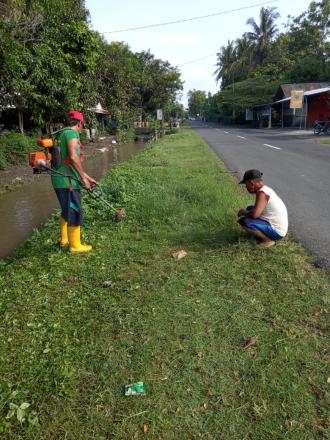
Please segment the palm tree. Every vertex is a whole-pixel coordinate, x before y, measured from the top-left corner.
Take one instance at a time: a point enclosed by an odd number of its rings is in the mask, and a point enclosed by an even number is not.
[[[254,52],[254,48],[253,44],[246,33],[244,33],[241,38],[236,39],[236,56],[237,60],[233,68],[235,71],[235,78],[237,77],[238,80],[243,80],[247,78],[249,73],[254,66],[255,68]]]
[[[262,64],[267,56],[268,49],[272,41],[276,35],[278,31],[277,24],[276,26],[275,21],[281,16],[277,11],[277,7],[266,8],[262,7],[260,11],[259,18],[259,26],[251,16],[247,21],[247,24],[253,27],[253,32],[248,32],[247,35],[250,41],[254,44],[255,48],[256,64]]]
[[[221,81],[221,88],[223,88],[234,81],[234,66],[237,59],[236,54],[236,48],[234,42],[228,40],[227,46],[222,46],[217,54],[217,58],[216,69],[214,73],[216,76],[216,82]]]

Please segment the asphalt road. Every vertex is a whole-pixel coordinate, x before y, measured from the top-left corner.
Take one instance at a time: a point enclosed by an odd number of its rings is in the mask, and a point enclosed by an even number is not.
[[[330,273],[330,145],[319,144],[317,141],[321,138],[306,134],[299,134],[293,131],[225,128],[197,121],[191,121],[191,125],[210,146],[224,162],[230,171],[237,171],[237,177],[241,178],[245,170],[255,168],[260,169],[264,174],[265,183],[276,191],[286,204],[289,215],[289,231],[294,238],[303,243],[314,257],[316,265],[325,267]]]

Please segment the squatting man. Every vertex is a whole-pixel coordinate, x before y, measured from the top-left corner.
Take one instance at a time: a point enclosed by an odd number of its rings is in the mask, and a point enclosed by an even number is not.
[[[258,242],[257,246],[261,248],[267,248],[273,246],[287,234],[288,228],[288,216],[286,207],[280,197],[276,194],[274,190],[265,185],[262,176],[264,175],[258,170],[252,169],[246,171],[240,184],[245,184],[247,191],[252,194],[256,194],[255,204],[244,209],[238,210],[239,223],[245,231],[254,236]]]

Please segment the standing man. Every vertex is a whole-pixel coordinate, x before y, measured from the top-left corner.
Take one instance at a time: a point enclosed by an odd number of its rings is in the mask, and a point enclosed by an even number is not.
[[[81,234],[80,227],[83,221],[83,214],[81,204],[81,193],[78,179],[86,189],[90,189],[98,183],[83,171],[81,151],[80,134],[84,126],[84,117],[81,112],[71,111],[67,114],[66,128],[60,131],[57,137],[57,143],[60,151],[61,161],[60,165],[57,171],[67,177],[54,173],[52,176],[52,183],[61,207],[60,231],[61,233],[60,246],[63,247],[69,244],[69,250],[73,253],[84,253],[92,250],[92,246],[81,244],[80,236]]]
[[[246,232],[255,236],[258,242],[257,246],[261,248],[267,248],[275,245],[277,241],[285,237],[288,229],[288,218],[286,206],[277,194],[270,188],[265,185],[262,176],[264,175],[258,170],[252,169],[246,171],[240,184],[245,184],[247,191],[252,194],[256,194],[255,204],[244,209],[240,209],[238,213],[239,218],[238,222]]]

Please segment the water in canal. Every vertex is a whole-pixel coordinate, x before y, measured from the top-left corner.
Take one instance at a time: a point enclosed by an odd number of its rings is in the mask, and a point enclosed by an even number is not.
[[[21,244],[30,236],[34,228],[38,228],[47,220],[54,210],[59,208],[58,202],[51,185],[50,176],[46,175],[34,176],[32,182],[24,184],[13,191],[0,195],[0,259],[8,256]],[[85,171],[97,180],[99,180],[106,175],[113,164],[128,160],[134,153],[143,148],[143,143],[136,143],[131,145],[110,145],[98,150],[92,158],[87,158],[84,164]]]

